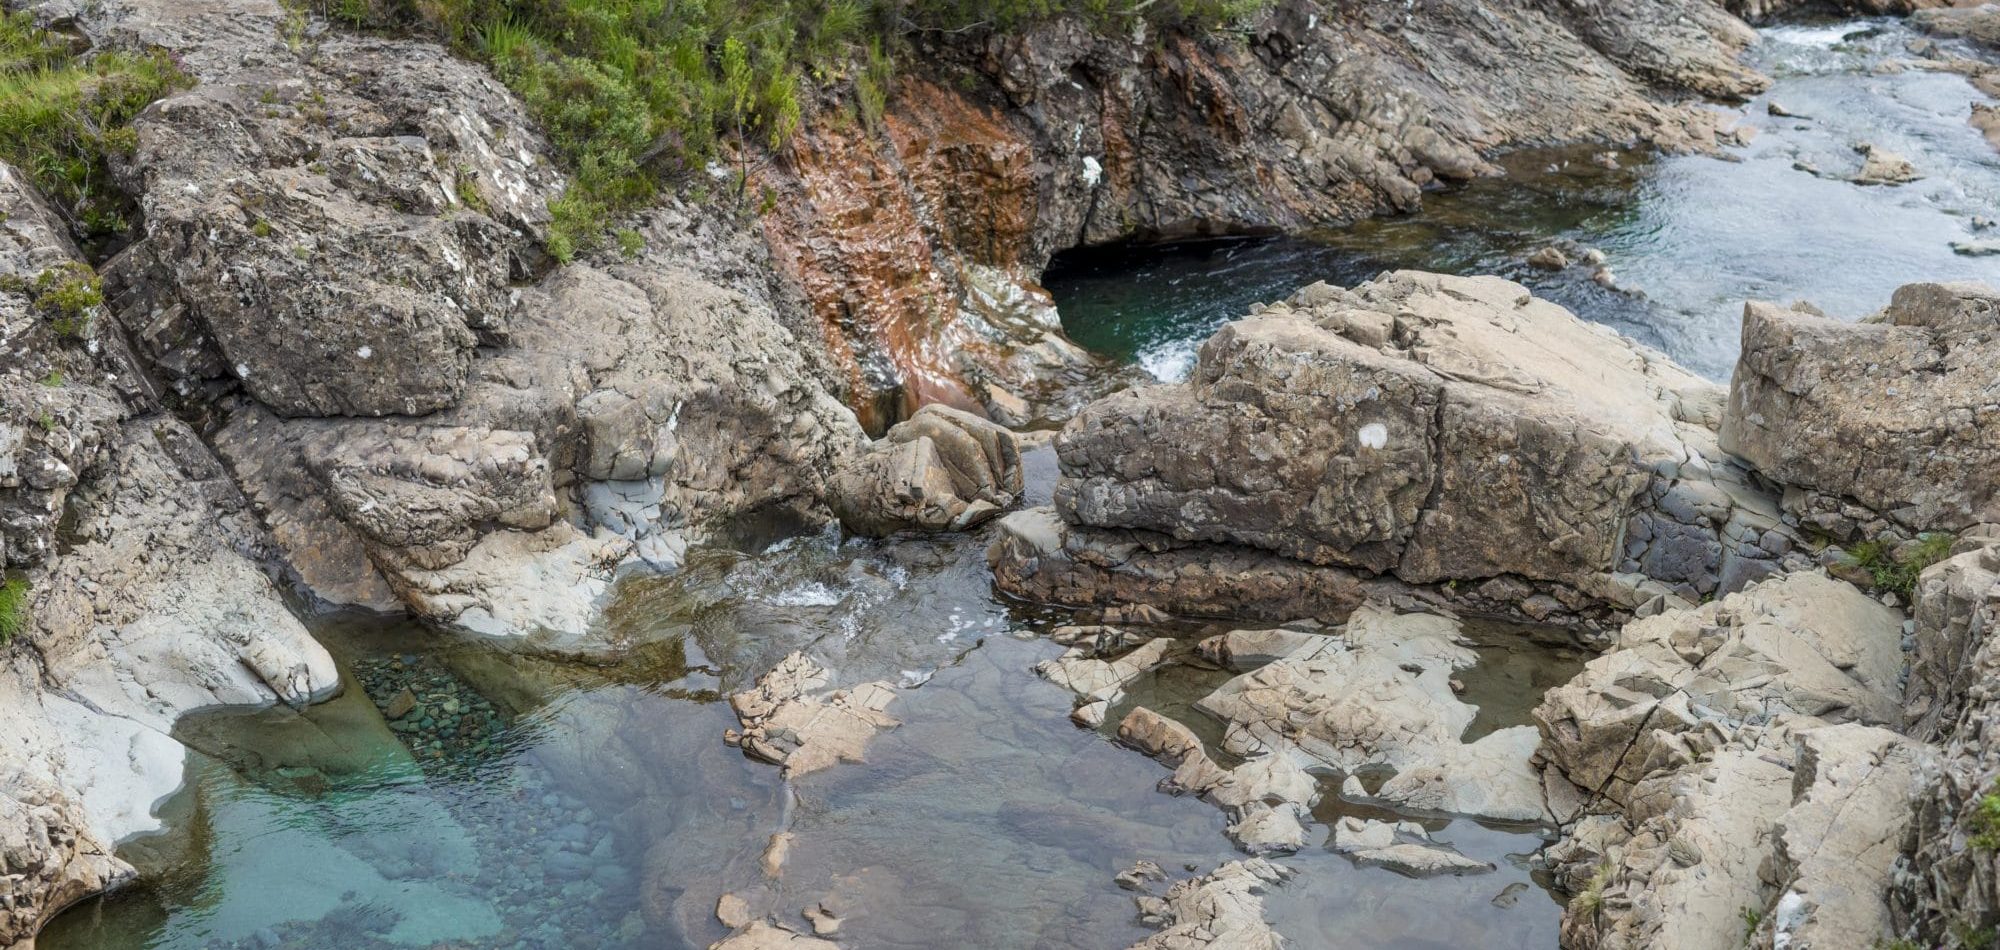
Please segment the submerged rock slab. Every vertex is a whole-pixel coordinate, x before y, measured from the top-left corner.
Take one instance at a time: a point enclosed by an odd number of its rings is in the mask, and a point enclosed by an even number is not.
[[[878,731],[896,726],[898,722],[882,712],[896,698],[892,685],[882,682],[865,683],[849,689],[820,692],[830,681],[826,669],[797,651],[759,679],[754,688],[731,696],[730,702],[743,725],[739,741],[746,754],[782,766],[788,778],[807,774],[843,761],[861,761],[867,741]]]
[[[1372,605],[1357,610],[1339,634],[1313,637],[1285,657],[1232,680],[1197,704],[1230,724],[1227,741],[1233,752],[1299,756],[1344,774],[1384,767],[1396,772],[1376,793],[1381,799],[1410,807],[1446,813],[1518,821],[1547,820],[1540,781],[1530,762],[1538,742],[1531,726],[1500,729],[1469,744],[1461,740],[1477,709],[1458,700],[1450,684],[1454,672],[1473,665],[1477,656],[1461,642],[1456,621],[1436,615],[1400,614]]]
[[[1753,302],[1745,307],[1742,346],[1721,431],[1722,445],[1786,487],[1785,508],[1810,526],[1846,541],[1890,532],[1955,531],[1979,522],[2000,520],[2000,377],[1991,368],[2000,364],[2000,292],[1981,284],[1909,284],[1897,290],[1885,312],[1860,322],[1835,321],[1812,311]]]

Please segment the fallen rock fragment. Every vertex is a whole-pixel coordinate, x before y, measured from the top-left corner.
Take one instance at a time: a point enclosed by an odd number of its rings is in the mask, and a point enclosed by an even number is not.
[[[1864,156],[1863,168],[1850,180],[1857,184],[1870,185],[1899,185],[1919,180],[1923,177],[1907,159],[1900,155],[1872,144],[1865,144],[1855,149]]]
[[[1015,434],[997,424],[959,410],[932,403],[889,430],[886,436],[838,467],[829,485],[828,502],[847,529],[863,535],[884,536],[903,530],[961,531],[993,518],[1016,501],[1023,490],[1023,473]]]
[[[1412,877],[1429,877],[1444,874],[1484,873],[1495,869],[1492,864],[1467,857],[1446,845],[1435,842],[1421,825],[1406,821],[1393,823],[1349,816],[1341,818],[1334,830],[1334,851],[1349,855],[1359,865],[1381,867]]]

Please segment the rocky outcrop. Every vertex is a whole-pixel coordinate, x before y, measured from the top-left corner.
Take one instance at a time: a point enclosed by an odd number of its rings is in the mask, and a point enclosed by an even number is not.
[[[1847,584],[1816,573],[1791,573],[1694,609],[1672,611],[1626,624],[1609,652],[1591,661],[1572,682],[1549,691],[1534,714],[1542,732],[1541,758],[1587,796],[1584,807],[1625,807],[1632,801],[1634,787],[1648,776],[1693,763],[1720,723],[1765,722],[1777,716],[1814,717],[1829,723],[1851,722],[1894,727],[1902,720],[1900,689],[1902,628],[1900,615]]]
[[[1585,818],[1553,852],[1575,886],[1563,927],[1563,946],[1600,948],[1685,947],[1694,950],[1732,950],[1739,947],[1865,947],[1892,935],[1886,898],[1895,851],[1926,754],[1924,747],[1885,729],[1852,724],[1828,727],[1810,718],[1781,717],[1769,726],[1749,725],[1706,737],[1699,759],[1654,772],[1639,783],[1623,816]]]
[[[1243,548],[1305,565],[1396,576],[1412,583],[1478,582],[1484,595],[1523,603],[1541,594],[1547,613],[1603,602],[1624,610],[1729,591],[1776,570],[1793,543],[1775,504],[1715,444],[1723,393],[1662,357],[1499,279],[1398,272],[1349,290],[1317,284],[1226,327],[1205,345],[1189,383],[1129,389],[1079,412],[1057,443],[1063,474],[1054,496],[1061,526],[1041,516],[1012,518],[994,557],[1002,589],[1064,603],[1089,602],[1102,588],[1139,588],[1115,551],[1180,547],[1240,561]],[[1344,572],[1313,586],[1336,591],[1354,583]],[[1049,572],[1079,566],[1072,580]]]
[[[2000,472],[1990,462],[2000,455],[2000,383],[1990,369],[2000,358],[2000,293],[1977,284],[1912,284],[1899,289],[1881,315],[1855,323],[1829,319],[1813,311],[1753,303],[1745,308],[1742,349],[1721,430],[1723,446],[1787,488],[1784,508],[1806,525],[1842,540],[1961,529],[1978,522],[2000,520]]]
[[[1312,806],[1320,799],[1318,781],[1292,756],[1281,750],[1252,755],[1227,770],[1212,758],[1190,728],[1143,706],[1138,706],[1118,724],[1118,740],[1145,753],[1174,769],[1174,774],[1160,784],[1162,790],[1199,797],[1226,811],[1230,820],[1224,832],[1245,851],[1254,855],[1297,852],[1306,846]]]
[[[898,724],[882,711],[896,698],[892,685],[882,682],[865,683],[850,689],[828,690],[829,673],[802,653],[793,653],[759,679],[753,688],[730,697],[731,704],[744,728],[730,739],[749,755],[782,766],[787,778],[807,774],[843,761],[860,761],[868,740],[877,732]]]
[[[846,528],[857,533],[880,537],[902,530],[964,530],[990,520],[1015,502],[1024,488],[1020,454],[1013,432],[980,417],[933,403],[897,425],[867,451],[854,456],[836,472],[829,487],[829,503]]]
[[[1684,947],[1702,948],[1859,946],[1894,936],[1887,896],[1895,860],[1921,776],[1933,768],[1930,748],[1891,730],[1901,722],[1902,623],[1898,614],[1846,584],[1815,573],[1792,573],[1695,609],[1676,610],[1627,624],[1613,648],[1565,686],[1551,690],[1536,711],[1551,806],[1565,813],[1566,838],[1550,851],[1573,897],[1563,923],[1564,946],[1593,948]]]
[[[1961,545],[1960,554],[1927,570],[1920,579],[1915,652],[1910,690],[1913,733],[1940,744],[1940,762],[1928,772],[1905,838],[1893,899],[1899,932],[1927,943],[1975,938],[2000,923],[2000,769],[2000,710],[1993,685],[2000,680],[2000,574],[2000,548],[1989,533]]]
[[[877,432],[923,402],[941,401],[1012,423],[1063,411],[1089,358],[1065,341],[1036,279],[1055,251],[1122,239],[1305,230],[1416,207],[1427,184],[1494,173],[1481,153],[1507,146],[1586,141],[1653,142],[1674,150],[1712,146],[1717,118],[1683,100],[1691,94],[1736,99],[1764,87],[1735,57],[1755,34],[1709,0],[1584,4],[1543,0],[1499,8],[1456,0],[1406,7],[1285,0],[1235,31],[1102,34],[1071,18],[1010,32],[930,36],[896,84],[879,125],[816,122],[758,181],[776,197],[764,226],[776,260],[806,291],[868,427]]]
[[[38,6],[41,17],[65,17],[96,43],[159,45],[190,66],[200,83],[163,101],[135,121],[137,147],[122,171],[146,212],[133,244],[105,266],[110,309],[140,358],[132,377],[204,424],[303,586],[324,602],[407,610],[438,623],[499,635],[546,633],[572,642],[589,631],[615,571],[627,565],[675,566],[688,544],[826,520],[826,478],[862,438],[813,342],[790,331],[806,322],[796,293],[778,285],[758,238],[726,215],[667,202],[628,223],[644,249],[554,269],[538,248],[542,224],[564,181],[518,100],[484,70],[431,44],[308,29],[288,46],[284,6],[246,3],[223,17],[204,6],[138,0],[113,7]]]
[[[150,411],[117,337],[94,301],[96,277],[75,255],[58,220],[14,169],[0,165],[0,347],[10,354],[0,373],[0,570],[18,593],[0,649],[0,861],[0,944],[27,938],[65,904],[129,877],[131,868],[111,855],[113,843],[157,826],[151,806],[180,785],[185,751],[170,733],[180,714],[213,705],[316,701],[338,688],[333,662],[292,615],[256,561],[269,544],[219,463],[185,423]]]
[[[1909,19],[1919,30],[1938,36],[1964,38],[1989,48],[2000,49],[2000,6],[1989,2],[1978,4],[1939,4],[1939,8],[1916,11]]]

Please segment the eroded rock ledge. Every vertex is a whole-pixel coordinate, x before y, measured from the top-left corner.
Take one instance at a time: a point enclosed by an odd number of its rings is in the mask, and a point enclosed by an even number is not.
[[[1227,326],[1205,345],[1189,383],[1136,388],[1093,403],[1078,414],[1057,442],[1062,468],[1054,512],[1011,515],[993,557],[1001,588],[1023,597],[1084,607],[1131,599],[1174,610],[1203,601],[1256,616],[1326,616],[1358,602],[1363,579],[1388,575],[1413,584],[1450,584],[1468,597],[1544,618],[1628,615],[1725,593],[1781,569],[1796,544],[1775,499],[1716,444],[1724,392],[1654,353],[1503,280],[1397,272],[1347,291],[1320,283]]]

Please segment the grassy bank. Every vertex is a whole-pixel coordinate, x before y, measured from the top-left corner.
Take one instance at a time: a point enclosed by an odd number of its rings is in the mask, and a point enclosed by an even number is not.
[[[574,184],[554,207],[549,250],[563,260],[602,233],[607,218],[643,203],[662,178],[697,170],[731,151],[780,147],[810,120],[817,90],[838,89],[856,118],[872,124],[883,107],[899,56],[919,33],[1010,30],[1034,21],[1060,15],[1081,15],[1110,28],[1124,28],[1141,19],[1163,27],[1210,29],[1247,16],[1269,0],[741,0],[313,0],[316,12],[357,29],[425,29],[493,69],[530,106],[574,176]]]
[[[0,14],[0,158],[23,170],[64,216],[75,236],[90,246],[124,233],[132,223],[133,205],[110,179],[109,158],[136,145],[130,122],[151,102],[191,82],[168,57],[158,54],[133,55],[114,51],[80,58],[67,38],[35,28],[27,14]]]

